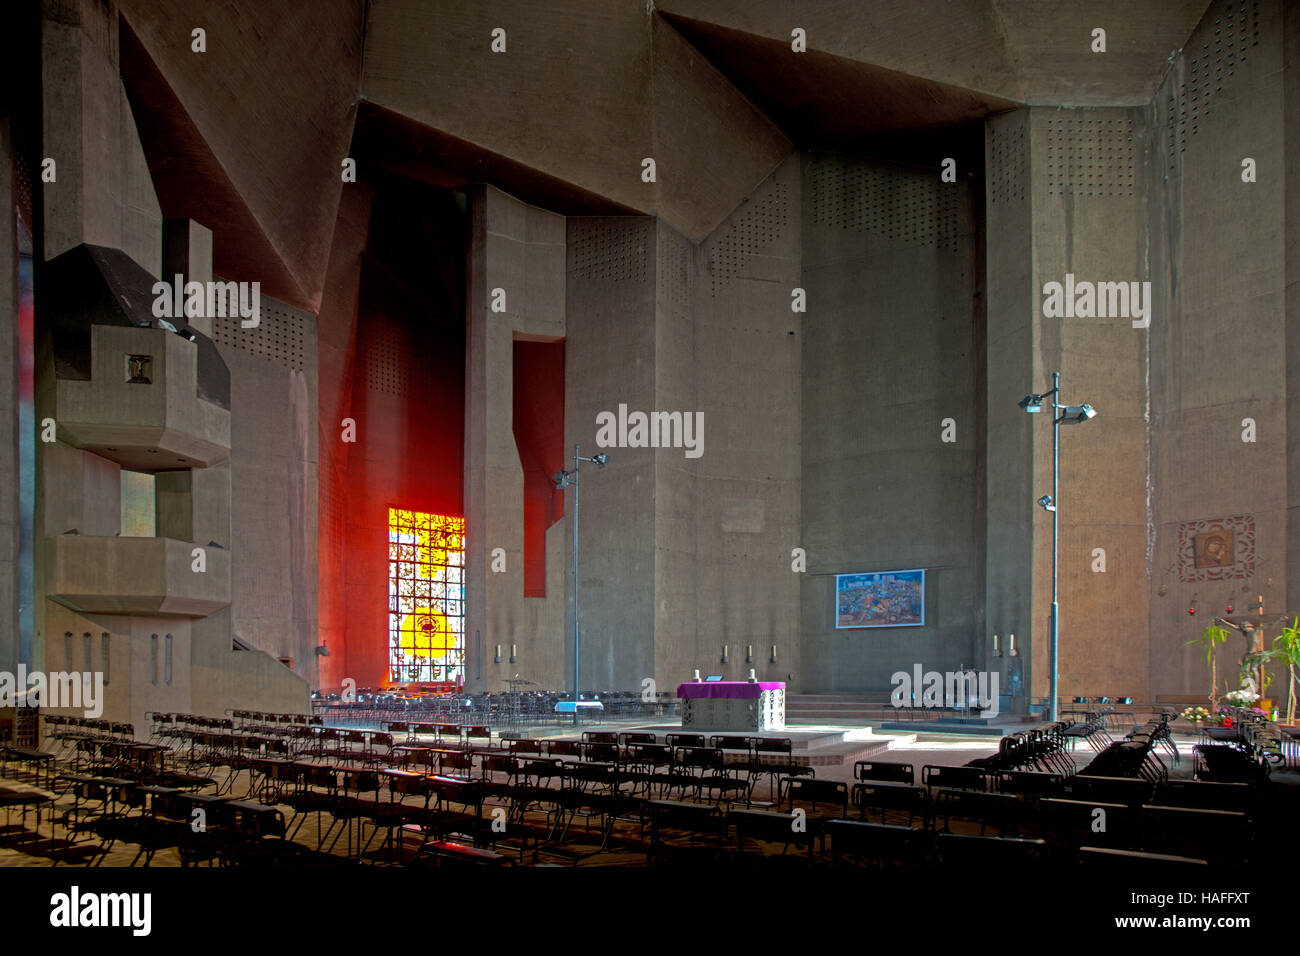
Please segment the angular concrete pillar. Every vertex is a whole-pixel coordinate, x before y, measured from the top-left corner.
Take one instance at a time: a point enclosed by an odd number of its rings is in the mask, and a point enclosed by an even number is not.
[[[564,567],[563,527],[559,522],[547,531],[547,597],[523,597],[523,472],[513,434],[513,350],[516,336],[558,340],[565,335],[565,218],[527,205],[491,187],[478,187],[473,191],[466,357],[465,500],[467,531],[466,683],[472,690],[500,690],[516,675],[547,687],[567,687],[563,662],[565,590],[559,579]],[[505,572],[489,571],[497,547],[504,551]],[[496,644],[502,646],[502,663],[494,662]],[[511,644],[517,646],[517,662],[509,663]]]
[[[986,478],[987,524],[985,644],[991,655],[993,634],[1000,635],[1002,658],[988,657],[986,667],[1001,671],[1000,688],[1022,709],[1031,690],[1035,646],[1031,640],[1037,619],[1031,598],[1034,592],[1034,447],[1044,436],[1016,403],[1028,392],[1045,390],[1043,365],[1036,355],[1037,306],[1032,269],[1029,111],[1020,110],[991,118],[986,125],[986,213],[987,375]],[[1016,634],[1019,656],[1009,657],[1009,637]],[[1035,684],[1034,693],[1047,693]]]
[[[212,266],[213,241],[212,230],[192,219],[165,220],[162,227],[163,241],[162,280],[174,283],[176,275],[181,275],[183,282],[208,283],[213,279]],[[212,316],[204,314],[187,319],[190,325],[207,336],[212,336]]]
[[[118,71],[118,4],[84,0],[46,5],[42,27],[43,157],[54,161],[55,181],[38,183],[45,206],[44,256],[47,260],[83,242],[122,249],[153,275],[161,271],[161,215],[148,167]]]

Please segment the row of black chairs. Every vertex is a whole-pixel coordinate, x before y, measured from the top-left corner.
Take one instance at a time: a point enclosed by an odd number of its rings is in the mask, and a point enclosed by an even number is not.
[[[1179,760],[1179,754],[1170,734],[1169,723],[1172,713],[1167,711],[1150,719],[1141,727],[1137,728],[1120,741],[1113,742],[1096,756],[1081,773],[1094,776],[1125,777],[1140,777],[1159,783],[1168,779],[1168,769],[1160,758],[1157,748],[1170,755],[1175,765]]]
[[[1170,856],[1186,861],[1231,865],[1247,861],[1253,849],[1252,817],[1249,812],[1206,809],[1198,805],[1225,800],[1223,791],[1197,791],[1197,784],[1141,794],[1125,792],[1126,802],[1106,803],[1096,800],[1095,780],[1073,779],[1083,785],[1077,794],[1063,789],[1064,797],[908,785],[900,782],[860,782],[854,785],[828,780],[789,778],[781,780],[782,802],[777,810],[683,807],[671,801],[649,801],[651,812],[660,816],[647,851],[652,861],[662,857],[663,846],[675,835],[678,846],[720,850],[732,834],[743,852],[745,839],[780,845],[783,855],[791,846],[805,850],[810,858],[866,855],[876,861],[925,865],[936,861],[930,850],[957,826],[979,827],[979,833],[962,835],[1014,840],[1034,857],[1073,858],[1084,848],[1103,849],[1111,853]],[[847,822],[870,824],[870,828],[844,826]],[[850,807],[858,812],[858,820],[850,821]],[[886,813],[895,813],[895,823],[887,822]],[[1057,786],[1066,787],[1067,780],[1057,777]],[[1022,777],[1048,776],[1023,772]],[[907,814],[907,824],[896,822]],[[879,811],[880,821],[870,820]]]

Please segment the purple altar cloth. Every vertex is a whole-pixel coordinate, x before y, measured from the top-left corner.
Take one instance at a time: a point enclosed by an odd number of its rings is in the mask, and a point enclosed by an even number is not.
[[[784,690],[787,685],[783,682],[760,682],[737,681],[733,682],[690,682],[679,684],[677,691],[678,698],[685,699],[718,698],[745,699],[758,699],[763,691]]]

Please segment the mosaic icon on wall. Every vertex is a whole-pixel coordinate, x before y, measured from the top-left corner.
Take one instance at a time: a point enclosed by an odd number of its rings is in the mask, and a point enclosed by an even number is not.
[[[1209,582],[1253,577],[1255,567],[1255,529],[1253,515],[1238,515],[1230,517],[1186,522],[1180,524],[1178,542],[1178,560],[1179,580],[1185,582]]]

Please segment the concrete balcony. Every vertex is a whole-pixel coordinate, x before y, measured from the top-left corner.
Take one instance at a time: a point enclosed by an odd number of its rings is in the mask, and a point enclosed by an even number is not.
[[[214,547],[205,548],[206,571],[192,571],[194,543],[167,538],[104,537],[65,535],[47,539],[45,576],[48,598],[79,612],[147,616],[205,617],[231,604],[231,552]]]
[[[56,419],[59,439],[76,447],[89,450],[132,470],[148,472],[207,467],[230,458],[230,411],[197,395],[197,344],[164,329],[101,325],[91,326],[92,370],[90,381],[59,377],[56,383]]]

